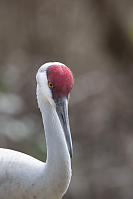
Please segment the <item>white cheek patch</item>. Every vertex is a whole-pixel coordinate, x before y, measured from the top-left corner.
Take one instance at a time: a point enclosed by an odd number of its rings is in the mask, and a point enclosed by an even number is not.
[[[45,100],[48,101],[51,99],[52,99],[52,95],[51,91],[48,86],[47,80],[46,71],[42,72],[38,72],[36,77],[37,79],[38,88],[40,93]]]
[[[39,94],[43,101],[48,102],[53,105],[54,102],[52,98],[52,94],[50,88],[48,86],[46,71],[45,67],[44,69],[43,67],[43,72],[39,69],[36,76],[37,84],[37,92],[40,92],[36,94]]]

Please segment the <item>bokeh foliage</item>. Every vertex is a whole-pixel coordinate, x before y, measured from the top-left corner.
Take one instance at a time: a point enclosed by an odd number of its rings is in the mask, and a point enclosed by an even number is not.
[[[70,188],[64,198],[73,199],[89,198],[94,199],[133,199],[133,194],[132,190],[133,184],[133,2],[129,0],[118,0],[112,1],[106,0],[72,0],[74,1],[56,0],[24,0],[16,1],[0,0],[0,107],[0,146],[24,152],[44,161],[46,158],[46,148],[41,118],[37,105],[36,98],[36,86],[35,75],[40,65],[49,61],[59,61],[64,63],[70,67],[73,72],[75,80],[75,84],[71,94],[69,114],[74,147],[74,156],[72,164],[73,168],[73,176]]]

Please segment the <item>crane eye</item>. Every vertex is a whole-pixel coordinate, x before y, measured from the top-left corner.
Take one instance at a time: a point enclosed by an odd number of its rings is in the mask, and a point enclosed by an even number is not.
[[[52,82],[48,82],[49,89],[50,88],[54,88],[54,86]]]

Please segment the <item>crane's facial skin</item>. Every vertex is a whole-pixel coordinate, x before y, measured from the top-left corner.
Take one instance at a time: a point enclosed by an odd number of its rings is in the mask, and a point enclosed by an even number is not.
[[[53,65],[49,67],[48,66],[47,73],[48,85],[52,92],[53,99],[58,99],[64,96],[66,96],[68,99],[68,94],[69,94],[71,89],[73,85],[73,77],[71,72],[69,68],[64,65]]]
[[[69,68],[63,64],[58,62],[49,62],[51,63],[47,63],[40,67],[40,69],[39,69],[36,77],[37,81],[37,88],[41,93],[42,97],[43,95],[44,100],[48,102],[56,108],[56,111],[60,120],[63,130],[65,134],[67,144],[70,155],[72,158],[72,145],[70,129],[69,125],[68,110],[68,100],[69,94],[72,88],[73,84],[73,77],[71,72]]]

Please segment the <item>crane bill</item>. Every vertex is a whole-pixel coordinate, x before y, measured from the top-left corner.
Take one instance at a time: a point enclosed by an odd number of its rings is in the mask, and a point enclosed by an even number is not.
[[[71,159],[72,157],[73,151],[72,146],[72,142],[70,128],[69,122],[68,111],[68,101],[66,97],[63,97],[55,100],[56,106],[56,110],[60,120],[62,127],[64,131],[65,136],[68,148]]]

